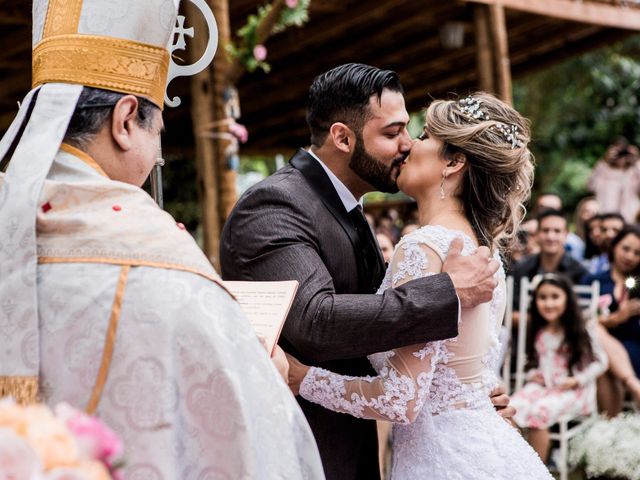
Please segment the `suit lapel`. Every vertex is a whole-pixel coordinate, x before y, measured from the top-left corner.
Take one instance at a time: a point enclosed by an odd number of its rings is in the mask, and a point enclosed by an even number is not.
[[[347,234],[355,249],[357,245],[357,234],[340,198],[331,181],[322,167],[306,150],[300,149],[290,161],[291,165],[301,172],[311,187],[316,192],[323,203],[336,219]]]
[[[318,161],[314,158],[304,149],[299,149],[290,162],[292,166],[300,171],[314,191],[316,192],[324,204],[336,219],[347,234],[354,248],[358,252],[358,243],[357,234],[340,198],[327,174]],[[384,261],[373,231],[372,232],[373,244],[377,254],[378,272],[368,272],[364,275],[368,275],[379,273],[379,277],[373,281],[378,284],[381,282],[386,268]],[[364,265],[359,255],[358,263],[362,264],[360,268],[364,269]],[[361,239],[365,242],[370,239]]]

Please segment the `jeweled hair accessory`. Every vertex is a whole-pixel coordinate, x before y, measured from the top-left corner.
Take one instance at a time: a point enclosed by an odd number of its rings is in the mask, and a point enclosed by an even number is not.
[[[469,96],[459,100],[460,109],[465,115],[471,118],[478,119],[489,120],[489,116],[485,111],[481,109],[481,101],[473,96]]]
[[[471,119],[491,120],[488,114],[481,107],[481,100],[470,95],[471,96],[458,100],[458,105],[462,113],[467,117]],[[491,126],[490,129],[495,130],[510,144],[512,149],[523,147],[526,145],[518,137],[519,130],[517,125],[511,124],[507,124],[496,122],[496,126]]]
[[[497,123],[496,127],[503,137],[511,144],[511,148],[514,149],[517,147],[523,147],[524,143],[519,139],[517,137],[518,131],[518,127],[513,124],[508,125],[500,123]]]

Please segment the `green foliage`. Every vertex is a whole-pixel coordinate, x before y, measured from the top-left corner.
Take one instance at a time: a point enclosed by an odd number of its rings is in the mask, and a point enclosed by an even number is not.
[[[257,59],[254,55],[254,49],[258,42],[258,38],[257,31],[260,24],[265,20],[272,8],[272,4],[268,3],[259,7],[256,14],[252,14],[247,17],[247,23],[237,31],[239,42],[238,44],[231,43],[227,45],[227,50],[231,57],[239,59],[248,72],[253,72],[261,68],[265,73],[269,73],[271,67],[266,61]],[[299,0],[297,5],[293,8],[285,7],[282,12],[271,33],[278,33],[284,31],[287,27],[295,26],[299,27],[303,25],[309,20],[308,11],[310,0]]]
[[[587,194],[586,183],[591,168],[602,155],[610,142],[618,136],[624,136],[634,143],[640,144],[640,36],[636,35],[618,44],[571,59],[537,74],[514,82],[514,102],[517,108],[532,121],[533,138],[532,147],[537,162],[535,192],[549,191],[561,195],[568,210],[574,208],[580,198]]]

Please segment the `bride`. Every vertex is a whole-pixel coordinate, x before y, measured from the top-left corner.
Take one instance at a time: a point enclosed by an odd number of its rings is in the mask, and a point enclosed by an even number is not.
[[[499,283],[490,302],[462,311],[458,338],[409,346],[368,356],[378,377],[351,377],[304,365],[290,355],[290,385],[294,393],[329,409],[362,418],[394,421],[392,478],[396,480],[423,479],[548,479],[552,478],[540,459],[515,429],[497,414],[489,399],[489,393],[498,383],[495,373],[499,349],[498,335],[505,308],[505,286],[503,269],[498,272]],[[434,101],[428,108],[423,132],[416,140],[398,175],[398,187],[417,201],[421,228],[401,238],[378,293],[416,278],[440,272],[452,238],[462,237],[464,244],[463,254],[471,254],[480,246],[491,248],[496,259],[513,237],[524,211],[522,203],[529,197],[533,173],[532,155],[528,149],[529,135],[528,122],[512,108],[489,94],[479,93],[458,101]]]

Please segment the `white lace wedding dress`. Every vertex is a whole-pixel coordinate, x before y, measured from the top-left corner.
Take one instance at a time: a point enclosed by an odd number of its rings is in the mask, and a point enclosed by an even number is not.
[[[436,479],[459,480],[488,479],[523,480],[552,478],[542,461],[516,430],[498,415],[490,402],[489,393],[499,383],[494,372],[499,350],[498,334],[505,306],[505,290],[504,271],[499,269],[499,283],[491,302],[462,311],[458,338],[405,347],[368,356],[377,373],[378,377],[351,377],[312,367],[301,383],[300,394],[305,398],[332,410],[363,418],[389,420],[394,422],[392,480]],[[477,248],[466,234],[439,226],[425,226],[405,236],[397,246],[390,266],[378,293],[410,280],[439,272],[453,237],[462,236],[464,240],[463,255],[472,253]]]

